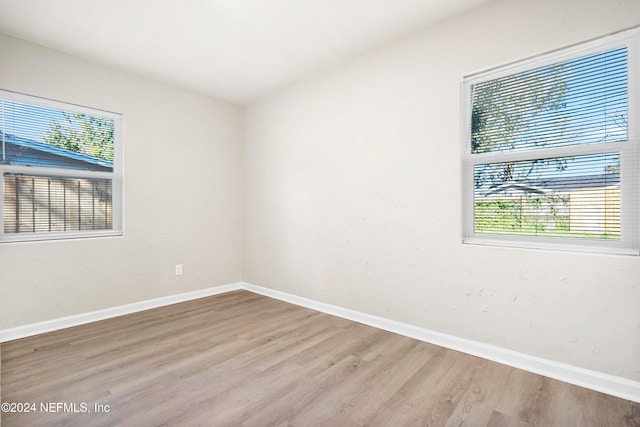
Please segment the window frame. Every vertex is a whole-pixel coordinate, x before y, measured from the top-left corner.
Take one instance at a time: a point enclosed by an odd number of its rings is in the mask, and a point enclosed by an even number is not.
[[[462,243],[469,244],[521,248],[619,254],[640,255],[640,174],[639,170],[640,140],[640,26],[607,36],[476,73],[464,76],[462,83],[462,183],[462,206],[463,212]],[[471,120],[473,103],[471,89],[475,84],[598,53],[621,47],[627,47],[628,97],[628,140],[598,144],[581,144],[551,148],[544,148],[473,154],[471,148]],[[605,153],[618,152],[621,160],[620,189],[621,194],[620,239],[615,241],[579,238],[534,236],[476,233],[474,213],[474,166],[482,164]]]
[[[66,168],[42,167],[23,165],[11,165],[0,163],[0,176],[4,182],[4,173],[34,175],[56,178],[74,178],[107,179],[111,180],[112,194],[111,208],[112,212],[112,228],[107,230],[86,230],[55,232],[40,232],[6,233],[4,227],[4,184],[0,181],[0,244],[5,243],[41,241],[104,237],[124,236],[123,205],[123,151],[122,147],[123,119],[121,114],[60,101],[0,89],[0,98],[11,101],[61,110],[68,112],[85,114],[96,117],[113,120],[114,124],[114,149],[113,168],[112,172],[102,171],[94,171]]]

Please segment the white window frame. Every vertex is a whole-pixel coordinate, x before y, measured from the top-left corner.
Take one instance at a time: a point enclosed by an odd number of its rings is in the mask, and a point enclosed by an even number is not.
[[[0,97],[4,99],[77,113],[113,120],[114,124],[114,155],[112,172],[91,171],[63,168],[39,167],[19,165],[7,165],[0,163],[0,226],[0,243],[22,242],[52,240],[120,236],[124,234],[123,214],[123,179],[122,118],[121,114],[96,109],[0,89]],[[54,177],[105,179],[111,180],[112,190],[112,230],[90,230],[55,232],[4,233],[4,190],[3,179],[4,173],[47,176]]]
[[[463,130],[462,134],[463,212],[463,243],[507,247],[640,255],[640,178],[639,165],[640,148],[640,27],[638,27],[542,55],[464,77],[462,85]],[[561,147],[472,154],[471,147],[471,122],[472,104],[471,89],[474,84],[526,71],[625,46],[628,53],[628,141],[597,144],[585,144]],[[621,160],[621,239],[614,241],[590,239],[512,235],[493,235],[474,232],[474,166],[482,164],[602,153],[619,151]]]

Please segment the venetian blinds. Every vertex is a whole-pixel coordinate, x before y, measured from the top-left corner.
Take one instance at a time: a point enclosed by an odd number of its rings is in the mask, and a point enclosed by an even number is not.
[[[2,142],[0,147],[2,162],[6,164],[77,169],[97,171],[113,171],[115,121],[111,118],[30,103],[7,98],[0,98],[0,135]]]
[[[0,91],[0,171],[2,175],[1,197],[2,211],[0,241],[13,241],[76,237],[86,237],[117,233],[121,231],[121,182],[116,153],[120,121],[119,115],[24,95]]]
[[[568,49],[565,55],[554,53],[555,58],[566,55],[567,59],[536,66],[532,61],[471,78],[465,82],[468,95],[467,139],[464,164],[467,189],[465,237],[492,237],[533,242],[531,238],[553,243],[603,242],[603,246],[631,247],[636,253],[638,245],[638,204],[637,187],[638,135],[638,109],[637,30],[622,38],[618,37],[614,42],[591,46],[578,56],[579,48]],[[544,56],[538,62],[550,62]]]
[[[628,49],[623,47],[479,83],[472,85],[472,130],[471,135],[472,153],[537,149],[582,144],[594,144],[628,140]]]

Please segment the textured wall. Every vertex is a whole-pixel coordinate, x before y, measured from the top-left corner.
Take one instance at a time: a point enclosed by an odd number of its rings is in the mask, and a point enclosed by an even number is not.
[[[248,282],[474,340],[635,380],[640,380],[640,258],[634,257],[484,247],[461,244],[461,86],[462,76],[640,24],[640,1],[614,1],[545,0],[541,1],[497,1],[289,87],[251,106],[247,111],[245,161],[244,279]]]

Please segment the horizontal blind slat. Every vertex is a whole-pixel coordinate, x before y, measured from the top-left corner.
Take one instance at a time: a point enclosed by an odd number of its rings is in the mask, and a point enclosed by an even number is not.
[[[627,119],[628,115],[627,82],[628,78],[627,63],[627,47],[617,49],[475,84],[471,87],[472,116],[471,127],[472,153],[483,153],[495,151],[530,150],[542,147],[555,147],[589,143],[603,143],[628,139]]]

